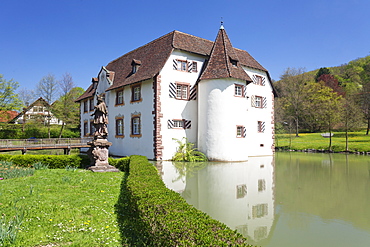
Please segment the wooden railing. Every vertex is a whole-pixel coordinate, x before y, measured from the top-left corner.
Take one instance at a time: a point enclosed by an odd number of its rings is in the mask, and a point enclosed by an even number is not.
[[[88,142],[93,140],[93,138],[62,138],[40,139],[35,139],[29,138],[31,139],[0,139],[0,151],[5,151],[25,149],[48,149],[67,148],[88,147]]]

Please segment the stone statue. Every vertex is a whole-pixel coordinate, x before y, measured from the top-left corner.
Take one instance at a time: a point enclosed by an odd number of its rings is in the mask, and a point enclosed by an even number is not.
[[[119,170],[112,166],[108,162],[109,153],[108,148],[113,144],[107,140],[108,132],[107,126],[108,122],[108,109],[101,94],[97,96],[97,100],[98,104],[94,108],[94,112],[90,115],[94,117],[93,124],[95,128],[94,136],[94,140],[88,143],[90,146],[88,152],[89,158],[90,156],[91,163],[88,169],[95,172],[118,172]]]
[[[95,129],[94,138],[95,139],[100,138],[105,140],[108,134],[107,126],[108,122],[108,111],[105,103],[103,99],[102,95],[97,95],[97,100],[98,104],[94,107],[94,113],[91,114],[91,116],[94,116],[93,124]]]

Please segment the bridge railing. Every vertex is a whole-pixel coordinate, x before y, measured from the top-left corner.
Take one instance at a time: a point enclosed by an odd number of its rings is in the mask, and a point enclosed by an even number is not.
[[[43,147],[49,147],[68,146],[72,147],[75,146],[87,145],[87,141],[88,142],[93,140],[93,138],[87,137],[85,138],[61,138],[39,139],[0,139],[0,148],[21,148],[38,147],[42,148]]]

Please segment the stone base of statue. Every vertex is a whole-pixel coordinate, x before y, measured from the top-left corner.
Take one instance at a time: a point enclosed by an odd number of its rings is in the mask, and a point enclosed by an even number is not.
[[[106,139],[99,139],[97,138],[87,144],[91,146],[89,147],[88,153],[91,162],[89,167],[87,169],[92,171],[95,172],[119,172],[119,170],[113,166],[109,165],[108,161],[109,153],[108,148],[113,144]]]
[[[91,166],[87,168],[89,170],[95,172],[120,172],[116,167],[109,165],[106,165],[102,166]]]

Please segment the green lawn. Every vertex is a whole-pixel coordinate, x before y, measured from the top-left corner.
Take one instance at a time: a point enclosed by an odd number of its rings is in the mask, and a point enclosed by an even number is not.
[[[322,149],[327,150],[329,146],[329,138],[322,137],[320,133],[303,133],[298,135],[300,136],[295,138],[295,134],[276,134],[275,139],[275,146],[278,148],[298,150],[311,149]],[[350,132],[348,142],[349,151],[356,152],[370,152],[370,135],[365,135],[365,130],[360,132]],[[336,152],[340,152],[345,151],[345,132],[334,132],[332,139],[332,150]]]
[[[3,244],[3,246],[46,246],[52,244],[56,246],[119,246],[121,241],[114,207],[118,199],[123,173],[94,173],[90,171],[78,169],[48,169],[46,170],[36,170],[34,176],[0,180],[0,223],[7,225],[11,220],[17,227],[13,234],[17,234],[15,243],[9,244]],[[22,225],[17,225],[16,219],[22,220]],[[1,235],[5,233],[0,229],[0,247],[1,245]]]

